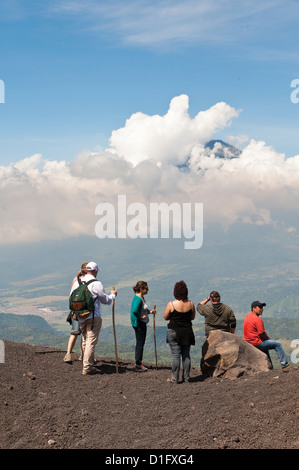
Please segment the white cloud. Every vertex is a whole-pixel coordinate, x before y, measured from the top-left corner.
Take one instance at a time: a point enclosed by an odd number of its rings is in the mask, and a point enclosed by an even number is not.
[[[228,225],[238,219],[248,223],[268,224],[272,223],[277,224],[285,220],[284,215],[288,214],[288,224],[293,219],[293,223],[297,225],[297,214],[296,201],[299,195],[298,180],[299,156],[286,159],[284,154],[277,153],[274,149],[263,142],[251,140],[238,158],[228,160],[214,157],[210,158],[207,153],[207,149],[195,149],[190,160],[190,167],[201,176],[199,184],[201,197],[209,202],[209,206],[213,211],[213,217],[215,217],[215,208],[219,208],[219,219],[227,220]]]
[[[214,136],[218,129],[229,124],[231,118],[239,113],[225,103],[219,103],[205,111],[201,111],[192,120],[188,114],[188,98],[184,95],[172,100],[169,110],[164,116],[148,116],[140,112],[130,117],[123,128],[113,131],[111,138],[111,149],[97,153],[87,151],[81,154],[72,162],[44,160],[40,154],[33,155],[14,164],[0,167],[1,224],[0,243],[34,242],[45,239],[53,239],[81,235],[94,235],[97,218],[95,214],[96,206],[102,202],[116,203],[118,195],[125,194],[128,202],[162,202],[171,203],[198,202],[204,204],[204,224],[218,222],[226,227],[238,221],[248,224],[273,224],[291,232],[298,228],[298,209],[299,187],[298,183],[299,155],[287,159],[264,142],[251,140],[238,158],[218,158],[213,151],[204,147],[205,142]],[[185,162],[188,157],[188,166],[179,170],[177,163]]]
[[[111,147],[118,154],[135,165],[144,160],[151,160],[163,163],[167,163],[184,164],[191,152],[193,147],[205,143],[211,139],[216,131],[229,125],[232,118],[237,117],[240,112],[222,102],[218,103],[206,111],[200,111],[192,120],[188,114],[189,101],[187,95],[182,95],[172,99],[168,112],[163,116],[157,115],[149,116],[140,112],[132,115],[126,122],[125,127],[112,132],[110,140]]]
[[[250,140],[248,135],[242,134],[243,135],[233,136],[227,136],[226,138],[226,142],[230,144],[239,148],[240,147],[242,147]]]

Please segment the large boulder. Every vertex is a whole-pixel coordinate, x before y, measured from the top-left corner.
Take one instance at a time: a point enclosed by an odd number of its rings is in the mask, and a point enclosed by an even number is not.
[[[267,355],[238,336],[233,334],[218,330],[213,330],[209,335],[202,347],[201,372],[205,375],[216,377],[221,376],[233,380],[243,375],[253,375],[262,372],[269,371],[271,367]]]

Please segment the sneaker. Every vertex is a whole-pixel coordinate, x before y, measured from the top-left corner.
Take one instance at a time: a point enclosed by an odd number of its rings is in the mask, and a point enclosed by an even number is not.
[[[146,371],[148,371],[148,367],[147,369],[143,364],[140,365],[136,364],[135,367],[137,370]]]
[[[69,363],[71,363],[72,362],[71,355],[70,353],[67,353],[64,358],[64,362]]]
[[[290,365],[288,365],[282,369],[284,371],[282,372],[286,372],[285,373],[290,371]]]
[[[175,380],[171,378],[168,378],[167,381],[169,383],[173,383],[177,384],[178,382]]]

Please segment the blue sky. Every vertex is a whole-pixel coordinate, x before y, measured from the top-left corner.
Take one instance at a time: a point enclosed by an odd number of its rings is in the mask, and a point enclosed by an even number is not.
[[[103,200],[116,205],[119,195],[126,195],[128,202],[187,202],[204,204],[204,224],[219,223],[226,229],[235,223],[265,225],[290,233],[299,231],[298,202],[299,147],[298,143],[299,103],[291,102],[291,83],[299,77],[298,27],[299,3],[294,0],[237,1],[211,0],[113,0],[109,1],[89,0],[51,0],[44,2],[33,0],[2,0],[0,22],[0,84],[4,84],[4,102],[0,102],[0,217],[2,222],[0,244],[34,242],[95,234],[95,209]],[[218,159],[212,149],[206,150],[204,144],[211,139],[221,139],[239,147],[243,152],[238,159]],[[185,164],[189,171],[179,170],[177,166]]]
[[[219,131],[214,138],[243,135],[263,141],[288,157],[299,154],[298,141],[299,105],[291,102],[291,81],[299,77],[298,28],[299,4],[295,1],[174,1],[57,1],[41,2],[26,0],[1,1],[0,28],[0,78],[5,84],[5,103],[0,103],[0,159],[3,166],[40,152],[46,160],[70,161],[85,148],[91,151],[107,148],[112,130],[121,128],[132,114],[138,111],[150,115],[165,115],[173,97],[183,94],[188,95],[190,117],[222,101],[242,111],[229,127]]]

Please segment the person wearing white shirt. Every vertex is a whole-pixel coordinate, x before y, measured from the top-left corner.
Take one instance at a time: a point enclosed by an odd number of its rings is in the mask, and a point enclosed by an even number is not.
[[[82,335],[83,367],[82,375],[87,375],[95,373],[96,369],[93,368],[94,362],[94,354],[99,335],[102,325],[101,308],[101,304],[110,305],[117,294],[117,290],[111,290],[111,292],[108,296],[101,282],[96,279],[99,270],[98,265],[94,262],[89,262],[86,266],[87,274],[81,278],[82,282],[86,283],[91,280],[95,281],[88,284],[88,288],[92,295],[94,302],[94,314],[90,313],[87,317],[79,318],[80,328]],[[71,293],[80,285],[76,280],[71,289]]]

